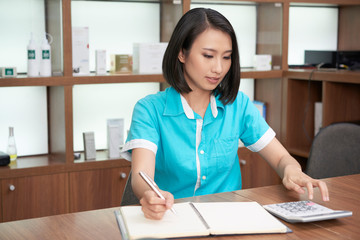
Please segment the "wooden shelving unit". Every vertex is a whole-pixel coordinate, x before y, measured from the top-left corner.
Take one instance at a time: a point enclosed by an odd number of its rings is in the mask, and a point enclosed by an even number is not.
[[[46,78],[28,78],[24,75],[14,79],[0,78],[0,87],[31,86],[47,86],[48,95],[49,155],[23,157],[18,160],[18,166],[0,168],[0,222],[84,210],[113,206],[120,203],[120,197],[117,201],[95,200],[93,205],[89,204],[83,209],[77,199],[87,199],[87,191],[76,192],[80,189],[100,177],[103,184],[108,184],[114,181],[118,181],[112,191],[116,191],[120,194],[130,168],[130,163],[122,159],[107,159],[103,152],[98,152],[97,161],[74,160],[73,139],[73,86],[84,84],[128,83],[139,82],[165,82],[162,75],[125,75],[89,76],[77,77],[72,75],[71,0],[54,1],[45,0],[46,14],[53,16],[47,19],[47,31],[63,40],[53,43],[54,69],[60,69],[63,75]],[[266,102],[268,115],[267,120],[281,141],[293,155],[307,159],[313,137],[313,102],[323,101],[323,126],[339,121],[351,121],[360,120],[360,73],[347,71],[327,71],[291,70],[287,66],[289,22],[289,8],[293,3],[332,4],[339,7],[339,29],[338,50],[360,50],[360,32],[358,28],[360,24],[360,2],[356,0],[280,0],[276,1],[266,0],[249,1],[235,0],[233,2],[255,2],[257,7],[257,37],[259,41],[256,46],[256,54],[271,54],[273,58],[273,65],[279,66],[280,70],[264,71],[255,71],[251,69],[242,69],[242,78],[255,78],[255,99]],[[281,182],[274,173],[251,153],[244,149],[239,149],[239,155],[243,161],[243,175],[248,181],[246,187],[262,186]],[[161,11],[160,21],[161,41],[168,41],[171,35],[168,24],[165,19],[172,19],[175,24],[183,13],[190,9],[191,0],[183,0],[181,6],[169,0],[159,0]],[[41,196],[41,186],[34,186],[34,184],[44,183],[47,178],[51,184],[58,179],[62,180],[61,192],[66,195],[59,198],[61,203],[56,202],[46,210],[38,213],[34,211],[26,212],[26,208],[36,209],[44,207],[38,204],[45,201]],[[269,44],[264,33],[271,31],[278,33],[279,42]],[[111,198],[111,191],[107,188],[102,192],[101,187],[97,186],[98,194],[89,193],[88,197],[93,198],[102,194]],[[12,192],[8,190],[12,181],[16,182],[21,181],[21,187]],[[21,211],[15,211],[18,215],[10,217],[9,210],[20,207]],[[255,182],[253,175],[267,176],[260,182]],[[24,205],[30,197],[36,200]],[[18,191],[26,191],[18,195],[13,196]],[[58,207],[59,211],[55,212],[51,210]],[[84,181],[85,185],[81,185],[78,181]],[[30,194],[36,188],[35,195]],[[209,0],[207,2],[221,2]]]

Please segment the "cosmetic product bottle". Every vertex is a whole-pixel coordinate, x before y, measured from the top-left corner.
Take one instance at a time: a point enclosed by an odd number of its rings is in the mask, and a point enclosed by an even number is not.
[[[51,48],[49,43],[46,37],[46,32],[41,46],[41,51],[40,70],[40,76],[43,77],[50,77],[51,75]]]
[[[12,165],[16,164],[17,155],[17,151],[15,139],[14,134],[14,129],[13,127],[9,127],[9,133],[8,142],[7,153],[9,154],[11,162],[10,161],[10,165]]]
[[[39,75],[39,59],[37,46],[35,42],[33,37],[33,33],[31,33],[31,37],[29,43],[27,47],[27,76],[30,77],[38,77]]]

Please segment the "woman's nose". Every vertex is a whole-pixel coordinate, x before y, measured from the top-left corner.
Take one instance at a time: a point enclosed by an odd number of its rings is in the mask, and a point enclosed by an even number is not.
[[[214,61],[212,67],[212,72],[217,73],[221,73],[222,71],[222,63],[221,59],[214,59]]]

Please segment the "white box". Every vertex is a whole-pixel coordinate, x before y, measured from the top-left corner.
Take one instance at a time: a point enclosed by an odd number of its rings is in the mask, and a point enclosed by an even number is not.
[[[83,135],[84,147],[85,159],[88,160],[92,160],[96,159],[96,150],[95,143],[94,132],[84,132]]]
[[[89,28],[87,27],[73,27],[72,30],[72,46],[73,74],[74,76],[83,75],[89,75]]]
[[[141,74],[162,74],[162,62],[165,51],[167,47],[168,43],[134,43],[133,48],[133,72]]]
[[[271,70],[272,68],[272,56],[270,55],[255,55],[254,58],[254,66],[255,70]]]
[[[0,77],[7,78],[5,77],[13,78],[17,76],[17,71],[16,67],[3,67],[1,68],[0,69]]]
[[[99,75],[106,75],[106,50],[96,50],[96,74]]]
[[[120,158],[120,145],[124,145],[124,119],[108,119],[107,122],[107,137],[108,153],[108,157],[111,158]]]

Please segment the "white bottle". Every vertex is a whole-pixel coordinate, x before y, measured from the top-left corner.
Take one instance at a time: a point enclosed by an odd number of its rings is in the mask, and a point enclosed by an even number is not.
[[[13,127],[9,127],[9,133],[8,142],[7,153],[9,154],[11,162],[11,166],[12,165],[16,163],[17,155],[17,150],[15,140],[14,133],[14,129]]]
[[[27,47],[27,60],[28,58],[27,65],[27,76],[30,77],[38,77],[39,75],[39,59],[37,47],[33,38],[33,33],[31,33],[31,38]]]
[[[41,50],[40,69],[40,76],[45,77],[50,77],[51,75],[51,48],[46,37],[46,32],[41,46]]]

